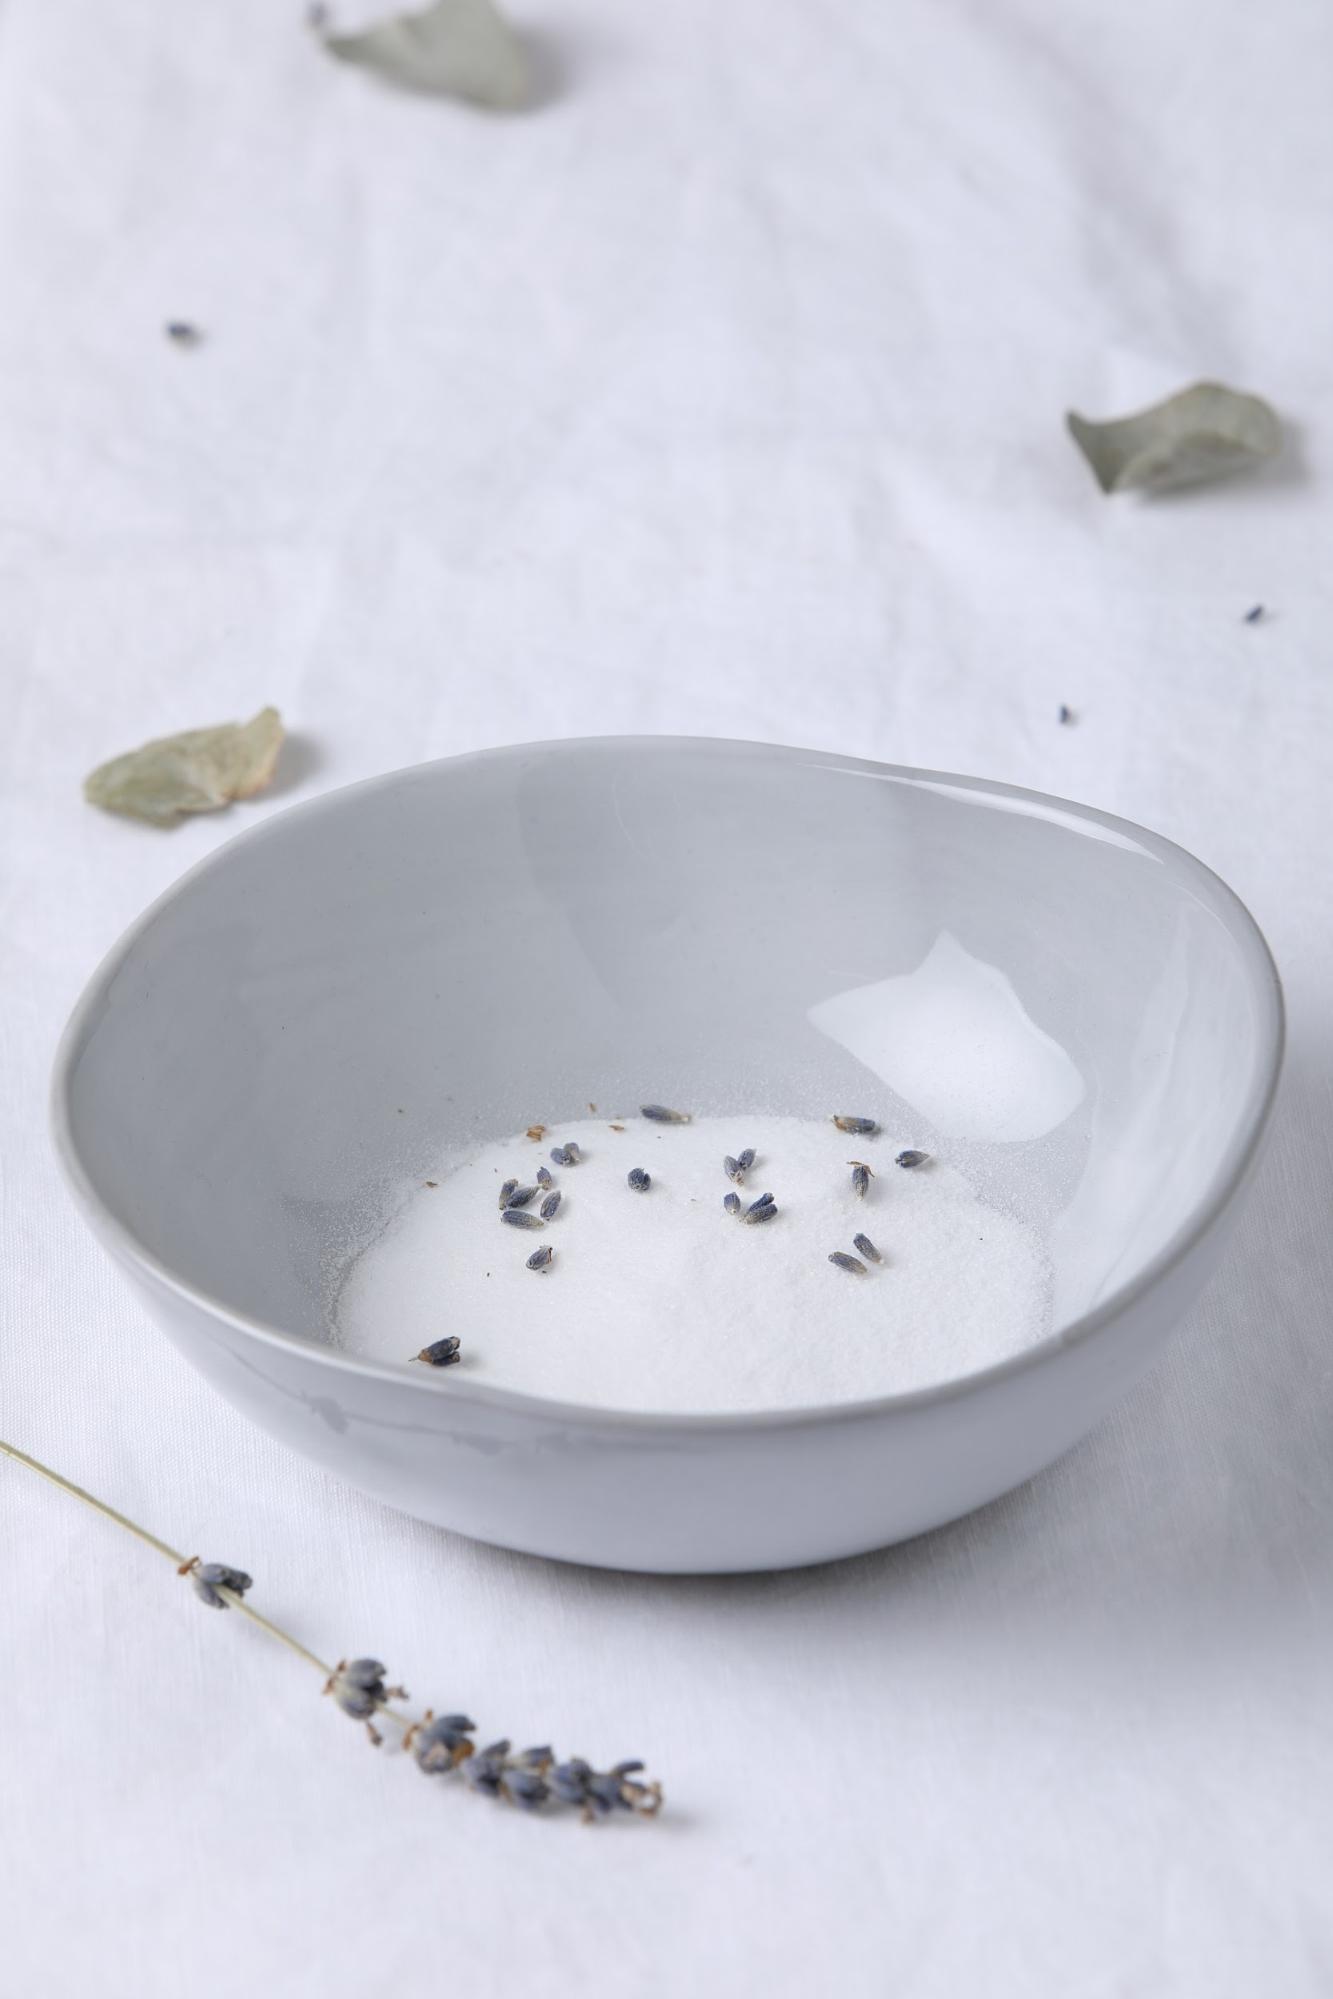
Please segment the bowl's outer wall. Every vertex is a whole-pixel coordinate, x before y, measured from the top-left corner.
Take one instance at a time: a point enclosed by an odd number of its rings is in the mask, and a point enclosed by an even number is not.
[[[284,1442],[399,1508],[478,1538],[549,1556],[648,1571],[727,1571],[818,1562],[914,1535],[999,1495],[1067,1450],[1151,1362],[1215,1259],[1266,1116],[1281,1050],[1281,997],[1261,939],[1233,897],[1190,857],[1115,821],[993,787],[747,745],[601,742],[499,752],[396,775],[278,816],[201,866],[145,916],[89,984],[56,1061],[56,1139],[82,1208],[176,1345],[243,1411]],[[360,1191],[433,1157],[442,1135],[485,1136],[550,1115],[553,1089],[576,1115],[595,1075],[629,1103],[653,1064],[652,1095],[725,1109],[781,1086],[782,1107],[818,1115],[889,1086],[892,1073],[811,1025],[828,995],[875,994],[928,958],[946,930],[957,960],[1010,973],[1037,1035],[1070,1052],[1088,1096],[1050,1139],[1064,1261],[1087,1303],[1069,1333],[960,1383],[855,1408],[693,1420],[570,1409],[383,1362],[349,1365],[327,1343],[320,1285]],[[1039,1178],[1045,1140],[1025,1148]]]
[[[715,1573],[794,1567],[854,1555],[920,1534],[1003,1494],[1059,1457],[1101,1419],[1154,1360],[1212,1268],[1236,1206],[1155,1286],[1120,1316],[1110,1337],[1051,1350],[1040,1362],[943,1399],[768,1425],[712,1423],[653,1426],[483,1405],[451,1396],[447,1377],[430,1393],[376,1375],[332,1372],[313,1351],[262,1342],[197,1307],[135,1264],[128,1273],[159,1326],[226,1398],[275,1438],[397,1509],[479,1540],[546,1557],[644,1572]]]

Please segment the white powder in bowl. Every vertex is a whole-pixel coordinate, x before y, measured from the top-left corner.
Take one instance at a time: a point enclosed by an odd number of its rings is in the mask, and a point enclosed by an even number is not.
[[[414,1183],[396,1219],[349,1269],[335,1308],[335,1331],[347,1350],[406,1363],[422,1346],[451,1333],[461,1340],[461,1363],[450,1374],[576,1403],[658,1412],[725,1412],[853,1401],[957,1378],[1025,1347],[1050,1329],[1051,1274],[1039,1232],[978,1199],[960,1172],[941,1159],[910,1170],[893,1163],[912,1133],[851,1138],[827,1121],[741,1115],[671,1126],[629,1117],[622,1132],[594,1119],[553,1130],[538,1145],[520,1134],[438,1167],[431,1187]],[[501,1223],[497,1197],[504,1180],[533,1184],[539,1166],[547,1167],[562,1197],[557,1215],[538,1233]],[[725,1213],[723,1157],[757,1153],[740,1194],[744,1204],[772,1191],[779,1215],[758,1227]],[[830,1251],[853,1253],[856,1233],[870,1236],[884,1260],[862,1276],[830,1264]],[[582,1151],[580,1164],[558,1167],[549,1150],[573,1139]],[[874,1169],[865,1198],[854,1192],[851,1160]],[[550,1268],[534,1273],[525,1262],[543,1244],[555,1252]],[[646,1193],[626,1185],[635,1166],[652,1176]]]

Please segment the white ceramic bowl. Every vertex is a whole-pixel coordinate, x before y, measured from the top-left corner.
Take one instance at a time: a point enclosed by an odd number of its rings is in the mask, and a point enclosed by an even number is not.
[[[55,1137],[80,1208],[173,1341],[235,1405],[288,1444],[399,1508],[481,1539],[552,1556],[644,1570],[714,1571],[813,1563],[917,1534],[998,1495],[1052,1461],[1095,1423],[1154,1358],[1215,1260],[1258,1147],[1281,1063],[1282,1011],[1277,975],[1257,926],[1219,879],[1171,843],[1094,811],[994,784],[731,741],[608,739],[505,749],[401,771],[275,815],[192,870],[141,918],[94,976],[67,1029],[54,1072]],[[327,1330],[328,1286],[348,1243],[368,1237],[392,1185],[436,1158],[443,1142],[576,1118],[588,1100],[686,1102],[698,1112],[910,1108],[915,1131],[1050,1230],[1058,1329],[1027,1352],[946,1386],[849,1405],[730,1416],[652,1416],[577,1407],[338,1351]]]

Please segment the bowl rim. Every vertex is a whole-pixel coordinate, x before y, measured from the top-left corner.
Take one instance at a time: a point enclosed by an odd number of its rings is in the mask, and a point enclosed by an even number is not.
[[[441,1395],[486,1409],[605,1429],[687,1433],[768,1430],[865,1420],[949,1402],[1049,1365],[1058,1355],[1103,1333],[1183,1263],[1213,1231],[1257,1162],[1280,1078],[1287,1033],[1281,980],[1268,944],[1250,910],[1219,875],[1178,843],[1119,815],[1047,793],[995,780],[741,738],[642,734],[575,737],[498,745],[396,768],[289,805],[219,844],[180,875],[142,911],[103,956],[83,988],[56,1046],[48,1108],[54,1149],[75,1203],[92,1232],[117,1259],[205,1316],[337,1375],[369,1376],[407,1394]],[[1022,1350],[970,1373],[925,1386],[856,1400],[769,1409],[693,1412],[652,1411],[563,1401],[483,1382],[360,1355],[302,1337],[240,1311],[174,1273],[110,1210],[83,1164],[74,1137],[69,1099],[72,1069],[89,1017],[138,942],[160,914],[241,846],[261,842],[294,816],[310,817],[341,810],[350,800],[460,765],[581,751],[642,748],[689,753],[739,752],[912,786],[1009,801],[1028,814],[1107,832],[1151,854],[1194,885],[1227,930],[1247,967],[1260,1016],[1259,1063],[1235,1134],[1198,1206],[1140,1271],[1087,1313]]]

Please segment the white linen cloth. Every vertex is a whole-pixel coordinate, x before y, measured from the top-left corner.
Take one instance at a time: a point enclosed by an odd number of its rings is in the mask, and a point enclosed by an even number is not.
[[[656,1826],[531,1822],[367,1749],[299,1663],[237,1617],[205,1611],[152,1555],[15,1466],[0,1463],[0,1987],[44,1999],[744,1993],[910,1999],[1327,1994],[1333,1981],[1333,1378],[1329,1325],[1333,973],[1328,435],[1333,416],[1333,17],[1315,0],[1162,6],[993,0],[515,3],[545,52],[546,103],[510,121],[393,93],[321,56],[292,6],[257,0],[8,0],[0,34],[0,560],[3,564],[3,1430],[186,1549],[251,1570],[257,1602],[326,1655],[373,1652],[425,1703],[466,1707],[488,1734],[649,1761],[671,1798]],[[403,763],[507,741],[624,730],[772,738],[1015,781],[1127,813],[1198,851],[1250,902],[1285,972],[1293,1037],[1273,1148],[1223,1269],[1162,1368],[1094,1438],[1026,1490],[921,1543],[823,1570],[738,1580],[655,1580],[550,1566],[434,1532],[350,1492],[246,1426],[166,1347],[80,1224],[56,1176],[44,1125],[49,1058],[67,1011],[104,948],[189,862],[291,800]],[[1114,415],[1205,375],[1269,395],[1294,438],[1271,472],[1160,503],[1104,500],[1061,428],[1064,408]],[[151,735],[248,714],[275,701],[296,734],[271,795],[164,835],[96,813],[78,795],[89,767]],[[205,331],[193,352],[163,338],[176,317]]]

